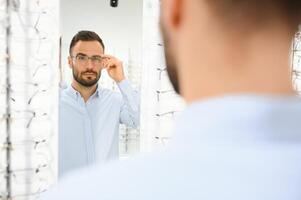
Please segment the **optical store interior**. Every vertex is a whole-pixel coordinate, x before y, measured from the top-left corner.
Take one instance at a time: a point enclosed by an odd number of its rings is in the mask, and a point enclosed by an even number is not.
[[[178,199],[213,200],[301,200],[301,98],[301,3],[297,0],[222,0],[218,1],[200,0],[0,0],[0,200],[116,200],[173,200]]]

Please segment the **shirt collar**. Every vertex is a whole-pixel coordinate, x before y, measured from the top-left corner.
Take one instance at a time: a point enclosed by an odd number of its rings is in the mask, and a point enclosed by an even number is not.
[[[81,96],[81,95],[77,90],[73,88],[71,84],[66,88],[68,94],[73,98],[76,100],[78,100]],[[91,95],[90,99],[96,97],[98,98],[100,96],[100,92],[101,88],[98,83],[96,91]]]
[[[242,96],[228,96],[194,103],[187,108],[178,118],[175,123],[174,131],[174,138],[172,143],[176,143],[177,147],[182,145],[186,146],[212,143],[249,143],[261,141],[288,141],[301,142],[301,124],[299,121],[301,118],[301,99],[295,96],[269,96],[246,95]]]

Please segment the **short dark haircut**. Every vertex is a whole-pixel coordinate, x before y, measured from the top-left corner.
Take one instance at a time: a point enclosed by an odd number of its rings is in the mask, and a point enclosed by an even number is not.
[[[301,0],[207,0],[208,6],[215,8],[217,14],[221,16],[223,19],[230,20],[235,23],[235,22],[240,22],[244,19],[258,23],[266,22],[268,20],[272,21],[276,15],[285,21],[289,25],[295,28],[300,24],[301,18]]]
[[[104,51],[105,47],[104,44],[102,40],[97,33],[96,33],[92,31],[83,30],[81,31],[80,31],[72,38],[69,49],[69,54],[71,55],[73,47],[75,46],[77,42],[82,41],[98,41],[100,43]]]

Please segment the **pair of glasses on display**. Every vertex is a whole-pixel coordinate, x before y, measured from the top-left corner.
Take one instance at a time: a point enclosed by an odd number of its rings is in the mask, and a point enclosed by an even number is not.
[[[28,65],[25,65],[12,62],[10,63],[11,69],[10,68],[10,73],[18,76],[18,74],[23,75],[29,74],[29,78],[37,82],[41,82],[44,80],[39,80],[40,76],[43,77],[52,73],[52,69],[49,63],[52,63],[49,61],[38,61],[38,60],[35,62],[29,62]],[[0,62],[0,68],[4,68],[5,67],[5,63],[1,64]]]
[[[15,110],[8,114],[3,114],[1,118],[0,119],[0,127],[4,127],[6,123],[10,123],[10,129],[13,135],[14,135],[18,134],[13,132],[20,132],[22,129],[23,131],[27,129],[32,132],[38,132],[38,128],[42,125],[44,126],[43,129],[44,132],[51,132],[51,129],[44,124],[51,121],[51,117],[49,113],[48,113],[43,110]]]
[[[59,23],[54,18],[55,14],[53,13],[53,9],[49,7],[42,6],[42,2],[38,1],[32,2],[26,1],[10,0],[9,5],[5,3],[0,4],[0,41],[7,41],[7,37],[9,37],[11,51],[16,51],[25,53],[25,54],[30,52],[31,57],[38,57],[42,55],[41,53],[46,51],[46,49],[49,49],[49,45],[54,45],[56,44],[50,36],[56,34],[51,34],[51,29],[46,25],[49,24]],[[48,57],[50,55],[48,51]],[[46,48],[42,48],[45,46]]]
[[[123,154],[127,155],[129,152],[129,146],[130,146],[129,144],[133,142],[137,144],[138,144],[140,135],[139,136],[139,132],[137,133],[131,133],[121,134],[120,137],[120,141],[122,145],[121,146],[121,154]]]
[[[162,78],[162,73],[167,71],[167,70],[166,66],[165,68],[156,68],[159,73],[159,80],[163,79]]]
[[[174,110],[172,111],[171,111],[160,113],[155,114],[155,115],[159,120],[164,118],[174,120],[176,117],[178,113],[179,115],[180,111]]]
[[[299,92],[301,91],[301,72],[297,70],[293,70],[292,73],[292,78],[293,84],[296,90]]]
[[[121,142],[124,142],[125,143],[129,141],[138,141],[139,139],[139,133],[128,133],[124,134],[121,134],[120,137]]]
[[[15,84],[10,84],[12,85],[8,86],[5,84],[1,86],[0,87],[0,95],[6,96],[8,93],[10,99],[14,106],[14,107],[18,108],[27,109],[29,105],[32,108],[39,109],[37,108],[46,107],[42,105],[50,99],[50,93],[49,95],[51,87],[47,85],[35,83],[17,83]]]
[[[156,136],[155,139],[159,141],[160,141],[160,143],[164,146],[166,146],[167,142],[171,140],[171,137],[168,137],[164,136],[166,137],[160,136]]]
[[[4,175],[0,177],[2,179],[1,182],[4,183],[9,179],[10,179],[11,191],[8,193],[6,190],[0,191],[0,199],[27,199],[38,199],[38,196],[47,190],[50,186],[49,181],[53,178],[53,174],[47,165],[41,165],[36,168],[30,168],[19,170],[13,171],[9,173]],[[1,175],[1,171],[0,174]]]
[[[28,175],[29,175],[28,179],[30,179],[33,170],[31,169],[38,169],[35,171],[39,172],[40,166],[48,166],[42,168],[44,172],[45,172],[49,173],[53,171],[49,166],[51,166],[54,162],[54,158],[53,153],[46,149],[46,146],[42,148],[42,147],[37,148],[33,150],[29,150],[29,148],[26,148],[26,144],[22,144],[22,147],[18,146],[12,145],[14,149],[10,151],[10,162],[9,164],[11,165],[8,171],[7,170],[7,166],[8,162],[6,161],[5,160],[5,151],[4,147],[0,152],[1,163],[0,168],[1,174],[4,175],[10,174],[12,173],[16,175],[21,172],[24,172],[24,174],[29,171]],[[21,174],[20,180],[24,180],[22,177],[22,173]],[[31,178],[35,178],[34,176]],[[29,181],[26,182],[29,183]],[[27,170],[30,169],[32,170]]]
[[[16,143],[7,144],[3,144],[1,149],[3,152],[5,148],[9,148],[11,153],[10,154],[11,160],[10,158],[11,166],[8,171],[5,165],[0,166],[0,182],[5,183],[9,180],[10,186],[10,194],[6,195],[14,198],[28,197],[37,195],[45,191],[49,187],[49,183],[53,180],[55,176],[53,170],[50,166],[54,159],[51,152],[46,153],[42,149],[48,145],[46,139],[39,140],[30,140],[22,142]],[[2,198],[6,197],[5,193],[2,191]],[[1,161],[6,159],[2,158],[1,157]],[[4,154],[6,153],[2,152]]]
[[[169,128],[165,130],[162,132],[165,134],[169,132],[171,127],[172,127],[172,122],[176,119],[178,115],[181,111],[175,110],[166,112],[158,113],[155,115],[158,120],[159,120],[159,124],[164,125],[165,128]],[[162,136],[158,135],[154,137],[157,141],[161,141],[159,142],[164,146],[166,145],[167,141],[168,141],[172,138],[168,136]],[[166,126],[168,127],[165,127]]]
[[[157,97],[157,101],[160,102],[160,100],[162,97],[161,96],[166,94],[170,94],[175,95],[176,94],[175,91],[170,89],[171,90],[158,90],[156,91]]]

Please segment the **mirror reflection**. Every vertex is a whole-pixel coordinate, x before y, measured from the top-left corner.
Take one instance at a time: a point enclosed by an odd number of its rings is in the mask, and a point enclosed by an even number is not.
[[[142,2],[137,0],[122,4],[115,8],[110,6],[109,1],[89,0],[89,4],[85,1],[79,1],[63,0],[61,4],[62,42],[62,64],[61,69],[63,76],[60,84],[59,113],[59,177],[72,170],[91,165],[96,162],[105,164],[110,161],[129,156],[132,153],[139,151],[140,92],[141,76],[142,25],[141,21],[142,15]]]

